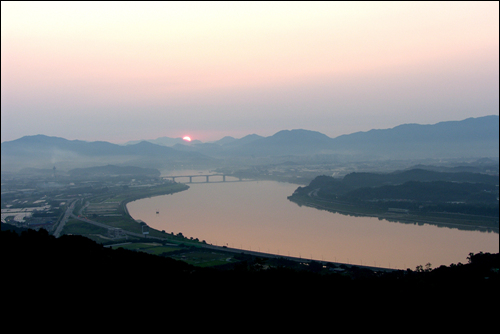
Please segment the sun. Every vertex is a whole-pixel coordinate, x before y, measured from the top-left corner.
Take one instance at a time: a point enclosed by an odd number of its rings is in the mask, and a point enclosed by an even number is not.
[[[189,136],[185,136],[184,138],[183,136],[183,140],[189,142],[191,141],[191,138]]]

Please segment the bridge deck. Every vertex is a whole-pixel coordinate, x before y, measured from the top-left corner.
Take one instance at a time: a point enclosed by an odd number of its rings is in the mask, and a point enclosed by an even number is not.
[[[239,178],[230,175],[220,174],[198,174],[196,175],[182,175],[162,176],[163,179],[171,179],[175,182],[176,177],[177,178],[189,178],[189,181],[184,183],[207,183],[228,182],[240,182],[243,180],[240,178],[238,179]],[[198,178],[200,177],[204,177],[206,181],[202,182],[202,181],[193,182],[193,178]],[[222,181],[219,180],[215,181],[210,181],[210,177],[222,177]],[[226,180],[226,176],[234,178],[238,180]]]

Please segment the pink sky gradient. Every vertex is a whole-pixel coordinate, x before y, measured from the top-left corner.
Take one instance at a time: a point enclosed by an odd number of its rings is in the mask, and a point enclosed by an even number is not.
[[[119,141],[190,135],[193,139],[216,140],[226,135],[241,137],[247,134],[271,135],[282,129],[303,128],[322,132],[332,137],[351,132],[391,127],[404,123],[433,123],[499,113],[499,2],[407,2],[256,3],[56,2],[1,2],[2,61],[1,88],[2,142],[26,135],[45,134],[73,139]]]

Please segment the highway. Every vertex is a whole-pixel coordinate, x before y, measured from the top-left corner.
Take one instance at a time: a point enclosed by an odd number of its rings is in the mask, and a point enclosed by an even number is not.
[[[72,214],[75,205],[77,200],[72,200],[72,201],[66,210],[63,217],[61,219],[58,224],[56,229],[53,234],[55,237],[59,237],[68,219]]]

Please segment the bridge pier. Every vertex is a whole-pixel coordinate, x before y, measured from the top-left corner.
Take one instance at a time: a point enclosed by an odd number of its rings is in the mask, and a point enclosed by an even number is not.
[[[226,182],[226,177],[227,176],[223,175],[223,182]]]
[[[209,175],[206,175],[206,183],[209,183]]]
[[[189,176],[189,183],[192,183],[192,176]]]

